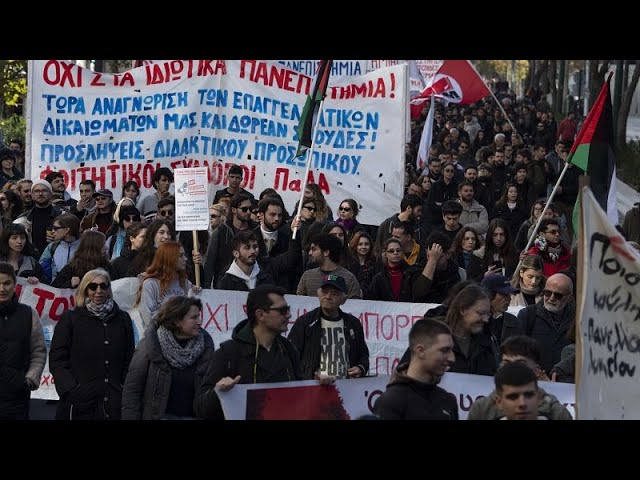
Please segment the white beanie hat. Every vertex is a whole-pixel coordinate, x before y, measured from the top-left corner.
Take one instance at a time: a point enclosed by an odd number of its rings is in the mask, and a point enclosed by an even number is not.
[[[43,179],[37,179],[39,180],[35,180],[32,185],[32,191],[38,185],[42,185],[46,187],[51,193],[53,193],[51,184],[47,181]]]

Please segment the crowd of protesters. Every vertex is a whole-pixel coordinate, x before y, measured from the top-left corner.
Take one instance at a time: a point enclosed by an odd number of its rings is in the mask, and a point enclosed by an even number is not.
[[[2,219],[0,241],[0,311],[20,325],[0,332],[0,418],[28,418],[28,398],[45,363],[36,312],[20,306],[14,294],[16,277],[76,290],[76,307],[64,313],[54,332],[49,359],[59,400],[56,419],[223,418],[215,390],[229,390],[234,384],[317,378],[322,383],[368,375],[369,353],[360,322],[340,308],[348,298],[442,304],[411,329],[408,349],[375,411],[380,418],[458,418],[455,400],[435,385],[446,371],[496,376],[496,389],[473,412],[472,418],[567,418],[556,398],[537,388],[537,380],[573,381],[575,325],[575,264],[571,211],[577,199],[580,170],[570,165],[537,230],[536,226],[579,129],[573,112],[558,123],[545,100],[535,102],[497,92],[508,119],[492,100],[465,107],[436,105],[433,136],[422,170],[415,165],[428,103],[412,125],[412,137],[405,154],[405,191],[395,214],[376,225],[360,224],[358,198],[347,198],[329,206],[318,184],[306,185],[300,216],[292,216],[299,204],[285,205],[275,189],[253,192],[243,189],[243,169],[235,164],[228,169],[227,186],[217,191],[210,207],[210,229],[198,234],[199,249],[194,248],[192,233],[175,232],[175,198],[169,193],[174,177],[170,168],[157,168],[152,177],[154,193],[141,197],[139,184],[129,180],[119,193],[97,188],[90,178],[79,183],[79,201],[70,197],[62,174],[53,170],[42,178],[25,178],[22,141],[14,140],[0,151],[0,202]],[[203,280],[202,288],[247,291],[247,319],[235,327],[231,340],[217,346],[201,327],[196,270]],[[146,332],[135,350],[129,315],[118,307],[111,293],[111,282],[128,276],[141,279],[136,301]],[[291,315],[284,294],[318,296],[320,307],[295,320],[288,340],[284,337]],[[637,204],[623,221],[623,231],[629,241],[639,242],[640,220]],[[501,368],[510,354],[530,369]],[[521,414],[513,413],[515,390],[523,401]],[[509,305],[524,307],[516,317],[506,312]]]

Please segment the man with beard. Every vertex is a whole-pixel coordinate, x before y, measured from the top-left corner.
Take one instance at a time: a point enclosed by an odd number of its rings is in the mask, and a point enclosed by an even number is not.
[[[290,308],[284,297],[286,292],[281,288],[273,285],[262,285],[250,291],[247,297],[247,319],[242,320],[233,330],[231,339],[222,343],[210,361],[200,389],[195,393],[194,408],[197,417],[205,419],[220,419],[224,418],[221,406],[216,390],[227,391],[238,384],[282,382],[302,380],[298,352],[291,342],[282,335],[288,328],[288,324],[291,317]]]
[[[382,252],[382,248],[385,241],[392,236],[393,228],[401,222],[407,222],[413,226],[414,238],[418,243],[423,243],[425,237],[424,232],[420,224],[420,219],[422,215],[423,205],[423,199],[416,195],[410,194],[404,196],[401,202],[400,208],[400,212],[388,218],[381,223],[378,229],[376,238],[375,247],[375,252]]]
[[[66,213],[70,212],[71,208],[75,206],[78,202],[74,199],[71,196],[66,190],[66,185],[62,173],[58,171],[53,171],[46,175],[45,180],[49,182],[51,185],[53,193],[52,198],[52,202]]]
[[[462,181],[458,186],[458,201],[462,207],[462,211],[459,218],[459,225],[471,227],[480,235],[485,235],[488,230],[488,214],[487,209],[474,198],[474,188],[472,184],[466,181]]]
[[[441,321],[434,319],[422,319],[415,322],[409,333],[409,346],[411,353],[410,362],[399,364],[386,390],[377,400],[374,407],[374,412],[381,420],[458,420],[458,407],[454,395],[437,386],[441,379],[455,359],[452,336],[449,327]]]
[[[54,219],[62,213],[61,209],[51,203],[51,199],[53,193],[51,185],[45,180],[39,179],[33,182],[31,193],[33,198],[34,204],[33,208],[23,213],[20,217],[25,217],[32,225],[32,244],[37,250],[40,256],[50,242],[54,241],[55,234],[52,228]]]
[[[511,301],[511,295],[519,292],[519,290],[513,287],[506,276],[498,274],[489,274],[484,277],[480,284],[490,292],[490,298],[491,312],[487,328],[496,341],[498,345],[507,337],[514,328],[517,328],[517,321],[515,316],[507,312],[509,306]]]
[[[573,285],[571,279],[566,275],[559,273],[549,277],[543,291],[543,299],[537,303],[520,310],[517,317],[518,322],[523,331],[513,333],[525,334],[537,340],[541,349],[541,360],[540,365],[545,371],[547,375],[551,376],[551,370],[561,359],[561,350],[572,342],[567,337],[568,330],[573,327],[576,313],[575,306],[572,301]]]
[[[238,233],[234,238],[232,244],[232,252],[234,259],[229,268],[217,284],[218,289],[226,290],[249,291],[260,285],[267,284],[274,284],[272,277],[267,273],[262,271],[257,262],[257,257],[259,250],[257,239],[254,232],[245,230]]]

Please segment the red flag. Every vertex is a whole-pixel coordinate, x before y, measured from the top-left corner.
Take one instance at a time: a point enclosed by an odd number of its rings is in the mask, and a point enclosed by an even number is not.
[[[440,94],[449,102],[464,105],[472,104],[492,94],[473,66],[466,60],[445,60],[443,64],[435,75],[434,82],[441,78],[447,78],[451,84],[451,89]]]
[[[423,107],[422,103],[428,99],[431,95],[435,95],[448,101],[446,102],[462,105],[468,105],[491,95],[491,92],[471,64],[466,60],[445,60],[441,67],[435,75],[432,84],[425,88],[422,93],[411,101],[411,118],[417,120]]]

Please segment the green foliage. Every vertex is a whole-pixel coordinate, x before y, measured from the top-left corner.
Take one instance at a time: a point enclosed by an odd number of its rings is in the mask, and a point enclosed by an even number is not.
[[[2,89],[2,94],[4,103],[9,106],[15,106],[21,103],[21,99],[27,94],[27,61],[21,60],[0,60],[0,89]]]
[[[503,80],[508,80],[511,73],[512,64],[513,64],[512,60],[478,60],[473,62],[479,73],[486,78],[495,78]],[[516,76],[516,81],[519,82],[525,79],[529,69],[529,62],[526,60],[516,60],[515,64]]]
[[[617,163],[618,177],[625,182],[637,190],[640,190],[640,141],[633,140],[628,142],[626,146],[617,152]]]
[[[15,114],[5,119],[0,121],[0,128],[4,134],[5,142],[7,142],[12,138],[17,138],[21,139],[24,143],[26,135],[26,120],[23,116]]]

